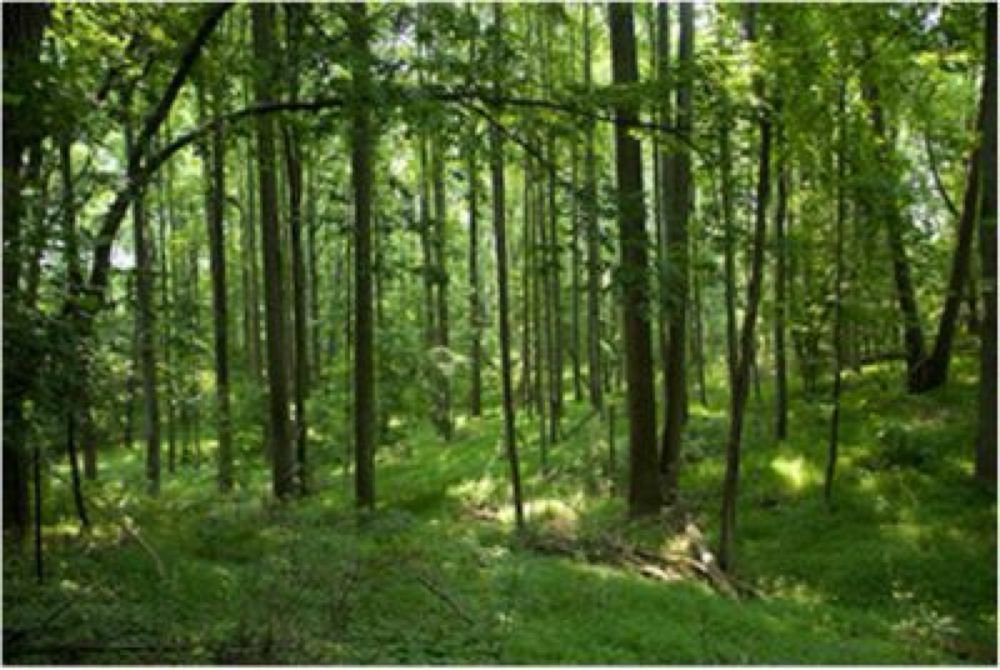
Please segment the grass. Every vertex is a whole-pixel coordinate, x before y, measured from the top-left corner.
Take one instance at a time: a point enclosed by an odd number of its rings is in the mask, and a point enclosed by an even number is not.
[[[268,500],[269,476],[256,455],[245,455],[239,490],[224,497],[216,492],[210,466],[186,467],[167,477],[157,500],[143,494],[141,454],[133,450],[106,455],[102,482],[88,485],[88,497],[99,502],[93,531],[83,536],[66,520],[46,527],[47,580],[35,585],[28,556],[8,546],[4,558],[4,661],[24,663],[598,663],[994,663],[996,658],[996,496],[971,483],[971,452],[977,395],[971,361],[958,361],[949,387],[919,398],[898,391],[898,371],[876,367],[846,378],[840,463],[832,510],[820,501],[828,411],[821,402],[793,402],[788,440],[777,445],[770,435],[770,398],[750,399],[739,504],[736,574],[765,595],[733,602],[699,582],[654,582],[620,569],[534,553],[514,539],[498,413],[461,421],[454,442],[444,445],[425,424],[395,427],[399,440],[380,448],[377,470],[378,510],[356,515],[331,439],[314,438],[315,494],[281,506]],[[581,404],[568,403],[564,427],[580,426],[571,437],[549,450],[550,475],[541,473],[536,419],[518,417],[530,523],[584,536],[613,533],[653,547],[669,539],[664,522],[624,523],[624,501],[611,494],[606,476],[607,428]],[[717,527],[726,418],[723,411],[694,404],[687,428],[681,503],[713,544]],[[73,518],[62,469],[54,466],[51,518]],[[626,424],[620,418],[616,432],[619,477],[625,472]],[[469,512],[484,507],[500,509],[500,520],[484,520]],[[725,392],[713,388],[715,403],[724,403]]]

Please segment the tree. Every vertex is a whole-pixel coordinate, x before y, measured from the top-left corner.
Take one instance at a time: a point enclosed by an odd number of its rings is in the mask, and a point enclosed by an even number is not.
[[[350,4],[347,18],[350,41],[353,50],[351,122],[351,175],[355,212],[354,241],[355,269],[354,404],[355,492],[357,505],[361,508],[373,509],[375,503],[374,480],[374,405],[375,399],[373,373],[374,359],[373,340],[372,304],[371,231],[371,143],[368,107],[370,98],[369,31],[365,4]]]
[[[758,126],[760,133],[754,233],[752,243],[751,275],[747,286],[746,310],[740,334],[738,357],[732,380],[726,448],[726,459],[718,555],[720,567],[727,570],[732,569],[738,484],[743,421],[749,382],[750,363],[754,350],[754,334],[763,280],[767,211],[770,187],[771,119],[762,105],[757,111]],[[756,40],[756,5],[746,5],[745,29],[748,41]],[[755,95],[758,100],[764,100],[765,90],[762,78],[758,74],[754,81]]]
[[[691,158],[685,146],[668,157],[661,172],[668,185],[664,189],[666,212],[665,238],[667,255],[667,276],[665,301],[669,323],[665,361],[667,371],[665,381],[665,424],[660,461],[660,471],[664,479],[664,495],[669,501],[676,497],[680,463],[682,431],[685,416],[686,394],[686,370],[688,275],[688,238],[687,231],[692,187],[691,182]],[[678,67],[682,73],[682,80],[677,89],[677,112],[676,123],[679,143],[690,142],[692,119],[691,69],[693,64],[694,34],[694,9],[692,4],[683,2],[680,6],[680,31]],[[669,119],[670,109],[664,109],[664,116]],[[660,32],[665,36],[668,28],[664,25]],[[659,9],[665,14],[665,5]]]
[[[228,343],[228,311],[226,273],[224,209],[225,205],[225,141],[224,126],[221,122],[213,125],[208,162],[210,175],[207,220],[209,242],[212,294],[214,349],[216,384],[218,452],[218,484],[221,491],[229,491],[233,485],[233,456],[230,396]],[[222,112],[222,87],[216,78],[214,82],[213,99],[213,113],[218,118]]]
[[[289,232],[291,251],[293,307],[294,372],[293,393],[295,410],[294,439],[296,451],[296,467],[300,492],[306,493],[306,470],[308,425],[306,413],[306,401],[309,383],[309,337],[306,310],[306,289],[305,258],[302,239],[303,218],[302,213],[303,181],[300,132],[294,123],[286,123],[283,128],[289,207]],[[285,8],[290,67],[290,98],[292,102],[298,101],[298,87],[299,47],[303,7],[287,4]]]
[[[275,164],[274,118],[261,114],[256,120],[256,132],[258,148],[258,183],[260,199],[261,235],[263,253],[269,402],[270,447],[272,457],[273,493],[280,499],[293,494],[295,489],[295,463],[289,423],[287,380],[288,361],[285,340],[282,249],[278,219],[277,180]],[[258,69],[255,81],[255,97],[258,105],[270,104],[274,97],[275,68],[271,60],[275,55],[274,5],[254,5],[252,9],[254,58]]]
[[[997,147],[996,143],[997,9],[995,3],[986,6],[986,53],[987,63],[984,81],[983,105],[985,110],[982,162],[983,182],[979,232],[984,312],[981,337],[979,434],[977,440],[975,470],[977,478],[995,486],[997,473],[997,264],[997,208],[996,183]]]
[[[495,122],[490,127],[490,164],[493,223],[496,258],[499,333],[500,341],[503,411],[504,425],[504,441],[509,465],[516,524],[518,529],[524,528],[524,517],[518,454],[516,442],[515,419],[511,368],[507,257],[506,230],[506,213],[503,142],[500,130]],[[502,3],[493,3],[493,38],[491,63],[493,92],[497,97],[501,90],[503,17]]]
[[[153,282],[152,256],[153,252],[147,239],[147,228],[142,189],[140,189],[132,203],[136,272],[136,310],[139,351],[143,393],[144,425],[146,444],[146,473],[150,493],[159,493],[161,452],[160,435],[160,422],[155,341],[155,311],[152,304],[154,287]],[[125,122],[125,143],[129,160],[128,168],[130,180],[139,181],[141,170],[140,158],[146,151],[141,146],[138,153],[132,150],[134,139],[130,121]]]
[[[622,96],[615,104],[615,134],[618,211],[621,251],[620,275],[623,283],[630,452],[628,505],[631,517],[657,514],[660,504],[655,443],[655,403],[652,379],[652,359],[650,329],[648,318],[647,241],[644,222],[641,149],[639,140],[630,134],[627,125],[637,123],[637,105]],[[609,6],[612,58],[612,78],[615,86],[628,86],[638,82],[638,74],[632,5],[612,2]]]
[[[600,332],[600,290],[601,278],[600,233],[598,217],[595,135],[594,121],[589,116],[585,121],[584,193],[583,206],[586,230],[587,302],[587,340],[589,395],[592,408],[603,410],[603,387],[601,367]],[[588,93],[593,92],[590,5],[586,3],[583,7],[583,86]]]

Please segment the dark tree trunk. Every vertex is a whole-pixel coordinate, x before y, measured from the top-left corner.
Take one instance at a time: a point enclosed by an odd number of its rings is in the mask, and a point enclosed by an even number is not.
[[[652,356],[648,316],[647,243],[644,221],[641,149],[640,141],[630,133],[626,126],[636,123],[638,116],[637,105],[623,100],[615,106],[616,169],[618,188],[618,212],[621,246],[621,274],[624,284],[624,311],[628,386],[627,390],[630,436],[629,513],[632,517],[656,514],[661,504],[657,468],[654,391],[652,377]],[[638,82],[638,74],[632,5],[614,3],[609,5],[613,80],[615,85],[629,85]]]
[[[872,196],[878,203],[873,207],[883,220],[884,218],[898,306],[903,319],[905,348],[907,359],[907,386],[912,391],[920,388],[926,356],[925,341],[903,237],[907,222],[898,202],[889,194],[882,193]],[[891,163],[891,140],[888,133],[878,87],[875,83],[867,80],[863,86],[863,96],[869,107],[870,120],[879,144],[878,152],[881,163],[888,167]]]
[[[601,251],[599,221],[597,214],[597,177],[594,121],[588,118],[585,123],[584,194],[583,210],[585,216],[587,255],[587,341],[589,396],[592,407],[600,411],[603,406],[603,382],[601,373],[600,314]],[[590,5],[584,5],[583,64],[585,90],[593,91]]]
[[[510,352],[510,330],[508,320],[508,290],[505,212],[505,193],[503,143],[499,128],[492,124],[490,128],[490,164],[498,295],[498,313],[501,361],[504,427],[504,438],[510,470],[516,525],[518,529],[524,528],[524,515],[516,438]],[[494,3],[493,8],[494,14],[493,21],[495,33],[493,48],[494,57],[492,61],[494,94],[499,95],[501,74],[500,49],[502,42],[502,4]]]
[[[916,380],[911,382],[911,390],[920,393],[939,387],[947,381],[952,346],[964,292],[969,282],[971,250],[975,231],[975,223],[983,181],[980,173],[983,166],[983,152],[985,148],[982,144],[977,144],[968,160],[965,193],[958,228],[955,250],[953,256],[944,308],[940,317],[934,348],[929,358],[924,361]],[[986,129],[988,82],[984,77],[977,127],[981,137],[985,137]]]
[[[256,117],[256,130],[258,145],[258,173],[260,196],[266,323],[270,439],[273,469],[273,491],[276,497],[285,498],[295,492],[295,457],[290,435],[287,381],[288,360],[285,338],[283,275],[277,191],[274,119],[266,115]],[[267,104],[273,100],[275,75],[274,68],[275,41],[273,36],[274,6],[259,4],[252,6],[254,55],[258,69],[255,85],[255,95],[257,104]]]
[[[374,356],[373,345],[371,243],[371,148],[370,125],[367,100],[370,88],[369,57],[369,30],[365,4],[352,4],[348,15],[351,46],[355,52],[355,63],[352,74],[354,99],[351,111],[351,172],[355,211],[355,273],[354,402],[355,478],[356,503],[361,508],[373,509],[375,501],[374,480],[374,405],[375,399],[373,373]]]
[[[306,412],[306,402],[309,385],[309,335],[306,311],[306,287],[305,260],[302,238],[302,214],[303,172],[301,156],[301,143],[297,127],[290,123],[284,127],[284,142],[289,203],[290,243],[291,248],[293,299],[294,376],[293,393],[295,410],[294,439],[296,451],[296,469],[300,493],[305,494],[307,489],[307,442],[308,426]],[[290,98],[295,102],[298,98],[298,45],[301,31],[302,11],[307,7],[287,3],[285,7],[287,23],[287,42],[290,53],[291,69]]]
[[[777,205],[775,215],[775,233],[774,322],[773,326],[775,375],[775,408],[774,425],[776,440],[784,440],[787,436],[788,400],[785,336],[787,307],[785,294],[787,249],[785,229],[787,194],[786,152],[779,127],[779,153],[777,183]]]
[[[216,376],[218,485],[223,493],[233,487],[233,459],[229,388],[228,329],[228,307],[227,302],[224,212],[225,202],[225,146],[224,127],[220,122],[212,129],[210,149],[210,173],[208,227],[212,292],[215,369]],[[218,117],[222,112],[222,86],[216,81],[213,92],[213,113]]]
[[[28,356],[25,346],[31,342],[20,310],[19,277],[21,266],[22,173],[25,149],[39,140],[41,129],[27,109],[32,103],[30,74],[38,60],[42,34],[48,20],[49,6],[44,4],[19,3],[6,6],[3,12],[3,57],[5,73],[4,91],[18,95],[4,95],[3,110],[3,283],[3,493],[3,524],[19,542],[28,531],[29,519],[28,454],[25,448],[26,429],[23,404],[33,383],[34,371],[33,356]]]
[[[659,465],[663,480],[664,497],[671,502],[677,495],[683,425],[686,401],[686,358],[688,275],[688,250],[687,227],[690,209],[690,156],[685,146],[670,156],[670,169],[663,171],[672,188],[664,189],[667,212],[665,235],[668,265],[666,302],[669,319],[666,356],[665,425]],[[676,124],[681,143],[686,142],[691,132],[692,118],[692,86],[690,69],[693,63],[694,11],[692,3],[682,3],[680,9],[679,70],[685,74],[676,92],[677,119]]]
[[[472,130],[473,136],[467,158],[469,186],[468,202],[469,212],[469,248],[468,252],[469,272],[469,306],[470,330],[472,335],[471,350],[471,379],[469,405],[471,416],[481,415],[482,393],[482,380],[481,367],[482,345],[481,340],[482,316],[480,304],[480,290],[478,248],[479,244],[478,223],[478,192],[479,182],[477,170],[477,156],[475,146],[475,129]]]
[[[748,280],[746,310],[740,336],[738,358],[732,381],[729,422],[726,449],[726,465],[724,481],[718,557],[720,566],[727,571],[733,567],[733,546],[736,527],[736,513],[743,420],[747,396],[750,367],[754,349],[755,328],[763,281],[766,234],[767,207],[770,193],[770,163],[771,125],[764,109],[758,108],[760,134],[759,171],[757,186],[755,221],[749,282]],[[750,41],[755,39],[755,5],[748,5],[747,34]],[[756,96],[760,101],[764,98],[764,85],[758,79],[754,84]]]
[[[435,341],[440,356],[449,355],[450,338],[448,300],[447,239],[446,187],[445,180],[445,146],[441,137],[435,136],[432,146],[431,169],[433,186],[435,230],[433,241],[435,276],[437,286],[436,297],[436,324]],[[451,412],[451,383],[449,375],[442,369],[438,371],[437,421],[439,430],[446,441],[451,441],[453,428]]]
[[[847,148],[845,104],[846,84],[841,82],[838,110],[839,122],[839,132],[837,152],[837,198],[835,252],[834,314],[833,321],[834,373],[831,399],[833,408],[831,413],[827,460],[824,479],[824,501],[828,508],[831,503],[833,481],[837,462],[839,441],[840,400],[844,354],[842,304],[844,227],[846,215],[846,152]],[[780,184],[779,185],[779,198],[783,197]]]
[[[63,237],[65,258],[67,270],[67,294],[78,299],[82,286],[82,272],[80,264],[76,218],[76,206],[71,157],[71,140],[65,135],[60,143],[60,167],[63,189]],[[67,455],[69,462],[74,503],[82,527],[89,527],[89,522],[83,497],[79,464],[76,445],[76,415],[87,408],[81,407],[83,398],[78,385],[83,381],[79,372],[81,357],[77,350],[75,333],[73,333],[73,344],[70,348],[66,367],[72,390],[66,409],[66,431]]]
[[[146,475],[150,493],[158,494],[160,486],[160,461],[161,457],[160,428],[155,338],[155,312],[153,308],[153,281],[152,252],[148,239],[143,192],[140,188],[132,204],[133,214],[133,234],[136,262],[136,309],[143,392],[144,424],[146,447]],[[147,152],[140,146],[138,154],[132,150],[134,140],[131,125],[127,123],[125,129],[130,179],[137,180],[141,170],[140,157]]]
[[[163,388],[163,400],[166,410],[166,434],[169,453],[174,453],[176,441],[175,403],[173,377],[173,338],[171,334],[174,320],[170,286],[177,281],[168,270],[168,228],[171,232],[174,227],[174,214],[172,168],[172,163],[159,173],[157,181],[158,237],[158,261],[160,277],[159,287],[160,291],[159,310],[162,327],[160,340],[164,365],[162,382]],[[135,333],[135,368],[138,369],[139,335],[138,318],[136,318]],[[164,179],[164,171],[168,175]]]
[[[983,189],[979,229],[984,313],[982,328],[980,370],[980,401],[979,432],[977,441],[975,471],[977,478],[995,486],[997,474],[997,305],[997,199],[995,186],[997,178],[996,112],[997,48],[997,6],[991,3],[986,7],[986,45],[987,63],[985,79],[984,105],[986,109],[983,143]]]

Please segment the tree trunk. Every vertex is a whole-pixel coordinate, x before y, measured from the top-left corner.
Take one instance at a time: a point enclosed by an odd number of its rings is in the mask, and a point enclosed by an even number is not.
[[[11,530],[16,541],[22,540],[29,526],[28,455],[24,444],[27,433],[23,406],[32,385],[35,372],[32,357],[27,356],[24,345],[31,343],[24,321],[26,315],[20,314],[19,275],[21,267],[20,248],[23,156],[26,148],[37,141],[41,128],[26,107],[34,99],[30,94],[30,75],[38,61],[42,34],[48,21],[49,7],[43,4],[10,4],[3,10],[3,59],[6,73],[4,91],[20,95],[5,95],[3,105],[3,213],[3,398],[3,527]],[[23,71],[24,77],[16,76]]]
[[[652,379],[652,356],[648,316],[647,243],[644,220],[641,149],[640,141],[626,128],[638,119],[637,104],[622,100],[615,107],[616,172],[618,187],[618,212],[621,246],[621,274],[624,284],[624,311],[628,386],[627,391],[630,439],[629,514],[634,517],[658,513],[660,504],[657,469],[654,390]],[[638,76],[632,5],[614,3],[609,5],[613,80],[614,85],[635,85]]]
[[[469,307],[470,329],[472,335],[471,350],[471,378],[469,404],[471,416],[481,416],[482,394],[481,354],[482,347],[481,340],[482,318],[480,303],[480,291],[478,251],[479,242],[478,229],[478,181],[475,141],[475,128],[473,128],[467,159],[469,186],[468,200],[469,214],[469,248],[468,252],[469,272]]]
[[[288,358],[285,340],[283,275],[276,180],[274,122],[272,117],[261,115],[256,118],[256,132],[258,144],[258,176],[260,196],[262,244],[263,252],[269,403],[270,440],[273,470],[272,490],[277,498],[285,498],[295,492],[295,459],[290,435],[287,381]],[[255,84],[255,96],[257,104],[269,104],[274,96],[275,67],[273,61],[276,46],[273,34],[274,6],[261,4],[252,6],[254,55],[258,68]]]
[[[924,361],[918,377],[913,384],[911,390],[920,393],[939,387],[947,381],[952,345],[965,289],[969,282],[971,253],[976,217],[980,202],[980,191],[984,182],[980,174],[983,164],[983,147],[981,139],[968,159],[965,193],[958,227],[956,245],[953,256],[944,308],[940,317],[934,348],[929,358]],[[986,127],[988,82],[984,79],[977,125],[981,138],[985,137]]]
[[[519,530],[524,528],[524,516],[516,437],[510,353],[510,332],[508,320],[508,290],[505,215],[505,194],[503,144],[499,128],[491,124],[490,131],[490,164],[498,295],[498,313],[501,361],[504,427],[504,439],[510,470],[516,525]],[[500,92],[502,29],[502,5],[494,2],[493,9],[494,13],[493,22],[495,32],[492,65],[493,92],[498,97]]]
[[[221,491],[229,491],[233,484],[233,459],[229,388],[228,331],[228,309],[227,300],[224,214],[225,200],[225,158],[224,127],[220,122],[212,129],[210,151],[210,174],[208,224],[212,294],[217,413],[217,446],[218,484]],[[213,93],[213,114],[218,117],[223,111],[221,82],[215,81]]]
[[[834,310],[833,326],[834,368],[832,392],[832,407],[827,459],[824,480],[824,501],[828,508],[831,504],[833,480],[837,461],[839,437],[840,401],[843,362],[844,358],[842,294],[843,276],[843,248],[844,222],[846,215],[846,201],[845,197],[846,179],[846,155],[847,146],[846,130],[847,126],[845,108],[846,83],[841,82],[838,110],[839,124],[837,155],[837,195],[835,257]],[[779,198],[785,197],[779,181]]]
[[[995,4],[988,4],[986,10],[986,44],[987,64],[985,78],[984,105],[986,109],[982,155],[983,189],[979,229],[984,313],[982,328],[980,367],[980,401],[979,432],[977,441],[975,471],[977,478],[995,486],[997,473],[997,293],[997,199],[995,186],[997,179],[996,111],[997,47],[997,9]]]
[[[785,223],[787,196],[786,152],[779,126],[779,153],[777,183],[777,205],[775,215],[775,235],[774,322],[775,404],[774,428],[776,440],[784,440],[787,435],[788,406],[786,351],[785,345],[786,301],[785,297],[787,248],[785,230]]]
[[[309,335],[306,311],[306,289],[305,260],[302,238],[302,214],[303,172],[301,156],[301,143],[297,127],[289,122],[284,128],[284,142],[289,203],[290,243],[291,248],[293,299],[294,375],[293,393],[295,410],[294,437],[296,452],[296,469],[300,494],[305,494],[307,489],[307,442],[308,426],[306,412],[306,402],[309,385]],[[285,7],[287,23],[287,42],[291,64],[290,99],[295,102],[298,98],[298,46],[303,18],[301,14],[307,7],[287,3]]]
[[[355,62],[352,74],[354,99],[351,110],[351,171],[355,210],[355,289],[354,388],[355,392],[354,427],[356,469],[356,503],[361,508],[373,509],[375,502],[374,479],[374,408],[372,294],[371,241],[371,145],[368,96],[370,91],[369,54],[369,28],[365,4],[351,4],[348,17],[351,46],[355,51]]]
[[[874,209],[885,222],[887,239],[890,254],[897,301],[904,325],[904,340],[907,359],[907,386],[912,391],[920,388],[926,354],[924,336],[903,237],[906,221],[898,203],[891,194],[881,193],[874,197],[879,202]],[[883,166],[891,165],[891,143],[886,126],[878,86],[869,80],[863,86],[863,96],[868,104],[870,120],[879,144],[878,154]]]
[[[447,267],[447,227],[445,165],[445,146],[441,137],[435,136],[432,147],[431,170],[432,174],[435,220],[435,232],[433,240],[435,276],[437,286],[436,297],[436,344],[439,356],[450,355],[449,348],[450,333],[449,328],[448,289],[449,279]],[[446,441],[451,441],[453,428],[451,412],[451,382],[449,374],[443,369],[439,369],[438,374],[437,418],[439,430]]]
[[[733,546],[736,524],[736,509],[743,421],[749,379],[750,365],[754,349],[754,334],[763,280],[767,209],[770,191],[770,159],[771,125],[765,109],[758,108],[760,135],[759,166],[756,199],[755,223],[749,281],[747,287],[747,304],[740,336],[738,358],[732,382],[729,423],[726,448],[726,461],[718,556],[720,567],[729,571],[733,565]],[[756,5],[748,5],[747,29],[748,41],[754,41]],[[764,84],[758,79],[754,84],[757,100],[764,100]]]
[[[600,411],[603,406],[603,384],[601,372],[600,322],[601,251],[599,221],[597,214],[597,178],[594,121],[588,118],[585,122],[584,195],[583,210],[585,218],[587,254],[587,340],[589,397],[593,409]],[[584,18],[583,51],[584,88],[589,92],[593,91],[590,5],[583,6]]]
[[[160,425],[155,344],[155,312],[152,305],[153,291],[152,251],[147,240],[147,228],[142,188],[132,203],[133,215],[133,236],[135,248],[137,285],[136,295],[137,299],[136,307],[143,392],[144,416],[144,427],[146,443],[146,475],[150,493],[158,494],[160,485]],[[137,155],[133,151],[133,133],[131,125],[127,123],[125,128],[127,152],[130,157],[128,169],[131,180],[137,179],[141,169],[139,156],[144,155],[146,151],[142,147]]]
[[[659,466],[663,479],[664,497],[669,502],[676,498],[679,473],[683,423],[686,400],[686,357],[688,274],[688,248],[687,229],[690,207],[691,178],[690,156],[686,147],[672,153],[669,159],[672,169],[664,170],[664,177],[672,188],[664,188],[667,212],[665,235],[668,265],[666,302],[669,316],[666,359],[667,374],[665,387],[665,425]],[[692,121],[692,84],[689,70],[693,64],[694,10],[691,3],[682,3],[680,7],[679,69],[686,73],[676,91],[677,120],[676,124],[681,144],[690,136]]]
[[[63,187],[63,237],[65,258],[67,270],[67,292],[70,296],[79,297],[83,279],[80,264],[76,218],[76,206],[71,157],[71,140],[67,134],[60,143],[60,169]],[[80,470],[77,456],[75,427],[77,413],[87,410],[82,405],[83,396],[78,391],[83,379],[79,372],[81,356],[77,350],[78,343],[74,333],[66,368],[71,385],[77,392],[71,392],[66,408],[66,427],[67,457],[69,461],[74,504],[82,526],[88,527],[89,523],[82,493]]]

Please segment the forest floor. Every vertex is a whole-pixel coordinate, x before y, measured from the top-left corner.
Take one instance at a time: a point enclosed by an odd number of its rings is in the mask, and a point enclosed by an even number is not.
[[[228,496],[216,494],[212,468],[187,466],[166,477],[158,499],[144,495],[141,450],[120,450],[102,463],[103,481],[87,487],[95,527],[83,536],[70,521],[46,527],[46,582],[35,585],[29,553],[6,549],[4,561],[4,661],[8,663],[484,663],[695,664],[996,663],[996,495],[971,484],[971,459],[977,397],[972,361],[958,360],[949,387],[918,398],[901,392],[899,369],[870,367],[846,378],[841,453],[832,510],[824,507],[821,492],[829,409],[823,402],[793,401],[787,442],[772,440],[770,399],[750,397],[739,505],[736,578],[754,594],[732,598],[699,579],[658,579],[628,566],[539,551],[532,538],[557,537],[566,547],[601,541],[655,553],[671,542],[674,528],[693,523],[713,547],[719,510],[726,422],[724,390],[710,389],[711,411],[691,400],[679,510],[654,521],[624,523],[624,500],[611,494],[606,475],[608,429],[567,397],[564,440],[550,450],[547,476],[540,470],[537,419],[519,417],[530,532],[517,538],[507,502],[509,489],[497,411],[458,423],[455,440],[445,445],[425,426],[393,426],[393,441],[380,449],[377,464],[378,511],[360,520],[351,503],[350,480],[331,465],[317,465],[313,496],[281,506],[268,500],[269,477],[259,458],[242,468],[244,486]],[[53,513],[73,519],[61,464],[52,472]],[[617,400],[618,492],[623,491],[627,441],[621,398]],[[317,464],[331,458],[335,447],[319,435],[313,440]]]

